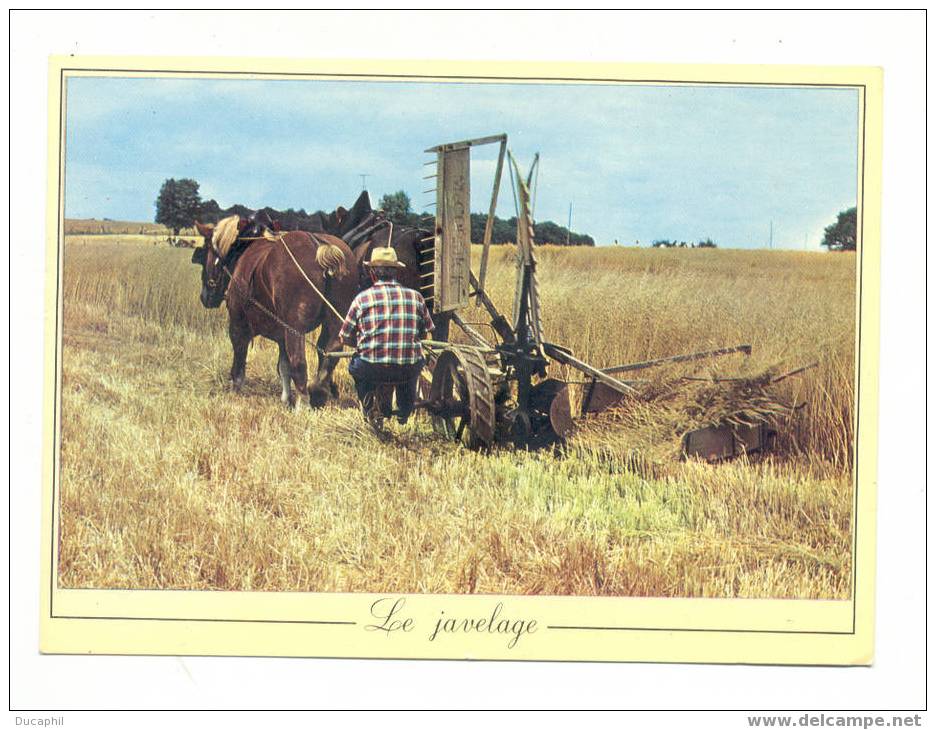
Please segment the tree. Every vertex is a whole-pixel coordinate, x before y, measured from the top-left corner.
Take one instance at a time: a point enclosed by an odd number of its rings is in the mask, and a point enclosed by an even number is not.
[[[178,236],[180,229],[193,225],[195,219],[201,210],[201,202],[199,194],[199,184],[193,179],[174,179],[170,178],[164,181],[155,204],[156,208],[155,222],[166,226],[172,230],[174,236]]]
[[[836,222],[824,229],[824,237],[821,245],[826,247],[830,250],[855,250],[857,239],[857,212],[855,206],[839,213]]]
[[[411,202],[409,196],[402,190],[393,193],[383,195],[379,203],[378,207],[386,213],[390,219],[395,223],[405,224],[411,216]]]
[[[224,217],[224,213],[215,199],[210,199],[201,203],[199,212],[197,217],[200,222],[207,223],[216,223]]]
[[[701,248],[716,248],[717,246],[715,242],[709,237],[701,240],[696,244],[696,247]]]

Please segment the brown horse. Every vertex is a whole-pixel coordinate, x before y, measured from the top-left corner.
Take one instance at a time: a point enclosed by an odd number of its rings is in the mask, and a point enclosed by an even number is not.
[[[282,384],[283,403],[298,406],[307,395],[312,407],[321,406],[338,391],[332,377],[337,360],[324,357],[325,352],[341,348],[336,336],[342,323],[325,300],[344,317],[357,290],[358,272],[354,257],[346,244],[340,238],[324,233],[311,234],[300,231],[273,233],[235,215],[224,219],[215,226],[195,224],[205,243],[193,253],[192,262],[203,265],[201,302],[208,308],[218,307],[226,299],[229,313],[229,334],[233,349],[231,379],[234,390],[239,390],[244,382],[247,350],[254,336],[262,336],[279,344],[278,369]],[[322,327],[317,341],[318,367],[314,384],[308,388],[304,333]],[[300,398],[293,400],[291,383],[295,383]]]

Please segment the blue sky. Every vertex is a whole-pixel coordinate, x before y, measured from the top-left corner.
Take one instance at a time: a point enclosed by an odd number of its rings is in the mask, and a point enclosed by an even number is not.
[[[797,88],[374,82],[355,81],[141,78],[70,78],[67,83],[66,144],[66,217],[152,221],[158,189],[165,178],[192,177],[200,183],[202,198],[215,198],[224,208],[232,204],[329,210],[352,203],[360,191],[362,172],[375,205],[382,193],[407,190],[417,211],[429,200],[425,148],[442,142],[506,132],[511,150],[523,166],[542,154],[535,217],[565,225],[573,202],[572,230],[591,234],[598,243],[647,244],[658,237],[692,241],[708,236],[724,247],[766,247],[772,220],[775,247],[818,249],[823,227],[856,202],[858,93],[855,89]],[[487,211],[497,150],[495,145],[472,150],[472,210]],[[513,216],[513,197],[505,178],[499,198],[498,215]]]

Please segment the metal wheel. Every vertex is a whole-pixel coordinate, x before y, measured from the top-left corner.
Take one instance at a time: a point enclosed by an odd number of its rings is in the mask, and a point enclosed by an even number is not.
[[[475,350],[455,348],[440,353],[433,369],[430,398],[434,426],[449,438],[461,441],[471,448],[479,448],[490,445],[494,439],[495,415],[494,391],[483,356]]]

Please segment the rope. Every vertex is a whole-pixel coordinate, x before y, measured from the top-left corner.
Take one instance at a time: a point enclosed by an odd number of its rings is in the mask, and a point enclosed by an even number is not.
[[[344,321],[344,316],[340,314],[319,289],[306,274],[299,263],[294,256],[282,234],[277,238],[283,245],[287,253],[303,277],[331,311],[339,320]],[[313,235],[313,239],[318,244],[318,239]]]
[[[280,318],[253,297],[233,275],[226,264],[222,263],[222,267],[229,277],[230,281],[236,285],[249,302],[258,308],[287,330],[300,337],[304,337],[305,333],[293,327]],[[217,251],[212,244],[212,248],[217,258]]]
[[[305,333],[290,325],[255,299],[240,281],[236,279],[214,245],[210,243],[211,248],[221,264],[222,268],[227,274],[231,282],[235,284],[248,301],[266,314],[276,322],[295,335],[304,338]],[[344,317],[339,314],[314,283],[308,278],[289,248],[281,233],[277,238],[284,246],[291,259],[307,282],[339,320],[343,321]],[[310,234],[317,244],[320,243],[314,234]],[[257,239],[242,239],[246,240],[259,240]]]

